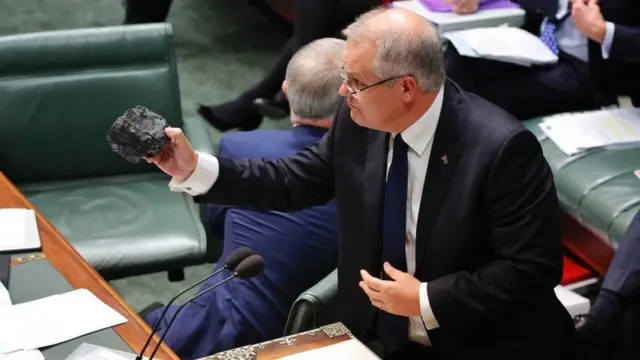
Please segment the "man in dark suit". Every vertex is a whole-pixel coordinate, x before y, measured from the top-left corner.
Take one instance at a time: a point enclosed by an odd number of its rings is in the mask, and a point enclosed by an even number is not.
[[[465,90],[475,93],[508,111],[520,120],[557,113],[595,109],[617,103],[618,95],[631,96],[635,104],[640,105],[640,88],[637,84],[640,79],[640,0],[517,0],[528,13],[524,29],[540,35],[544,43],[560,57],[558,63],[552,65],[525,67],[496,61],[460,56],[452,45],[446,55],[446,68],[448,76],[455,81]]]
[[[562,276],[562,251],[558,218],[559,209],[552,174],[535,136],[503,110],[472,94],[466,93],[445,77],[442,48],[436,30],[420,16],[401,9],[378,9],[362,16],[345,30],[347,41],[341,72],[344,82],[339,92],[346,98],[331,130],[321,141],[291,157],[275,161],[257,159],[233,161],[195,152],[180,129],[170,128],[165,131],[172,141],[160,156],[147,159],[172,176],[171,189],[195,195],[197,201],[244,206],[264,210],[295,211],[327,202],[335,197],[338,205],[339,259],[338,271],[341,320],[361,341],[381,344],[386,359],[565,359],[570,355],[574,330],[570,316],[555,296],[554,289]]]
[[[196,300],[182,311],[166,337],[166,341],[182,359],[194,359],[237,347],[261,342],[282,336],[289,310],[298,296],[323,278],[337,266],[338,242],[335,201],[293,213],[261,212],[247,209],[210,206],[209,213],[214,232],[224,239],[223,259],[240,247],[248,247],[263,257],[267,266],[262,274],[250,279],[229,282],[216,290]],[[297,52],[288,65],[283,89],[291,101],[291,120],[294,126],[289,130],[258,130],[250,132],[235,132],[223,137],[220,146],[220,157],[226,160],[259,157],[272,160],[290,156],[319,140],[330,127],[341,99],[337,91],[342,81],[336,70],[340,65],[344,48],[344,40],[329,38],[312,42]],[[227,277],[228,273],[222,273],[205,282],[200,289],[206,289]],[[144,318],[150,324],[156,324],[164,308],[159,308]],[[160,328],[161,334],[175,314],[176,306],[170,309]],[[214,270],[222,267],[222,259]]]
[[[576,327],[583,346],[589,350],[594,348],[606,351],[606,359],[628,359],[637,358],[640,351],[640,344],[638,340],[640,332],[640,212],[634,218],[622,239],[606,275],[600,292],[593,306],[587,315],[578,317],[576,323]],[[604,344],[610,346],[598,346]]]

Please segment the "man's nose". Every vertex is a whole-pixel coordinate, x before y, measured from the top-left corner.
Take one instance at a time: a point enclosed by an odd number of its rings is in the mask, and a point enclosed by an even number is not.
[[[350,92],[345,83],[342,83],[339,89],[339,94],[344,97],[348,97],[350,96]]]

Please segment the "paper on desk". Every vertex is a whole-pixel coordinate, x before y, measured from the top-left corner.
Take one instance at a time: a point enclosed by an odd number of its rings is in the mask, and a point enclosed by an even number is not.
[[[618,108],[612,109],[556,115],[544,118],[539,127],[566,155],[573,155],[590,149],[613,146],[631,146],[640,144],[640,108]]]
[[[27,351],[19,350],[19,346],[17,344],[20,338],[20,334],[7,327],[3,332],[0,326],[0,360],[45,360],[39,350],[33,350]],[[3,315],[9,312],[12,305],[9,293],[2,283],[0,283],[0,322],[3,321]]]
[[[480,28],[451,32],[444,35],[445,38],[449,39],[461,55],[466,56],[479,57],[497,61],[512,63],[517,65],[526,66],[552,64],[558,62],[558,56],[552,53],[550,49],[536,36],[522,29],[515,27],[491,27],[489,28]],[[472,49],[472,55],[468,50]]]
[[[3,312],[4,311],[8,311],[8,308],[11,307],[12,303],[10,296],[8,291],[0,281],[0,316]]]
[[[75,349],[73,353],[68,356],[65,360],[134,360],[137,354],[127,353],[87,343],[83,343]],[[147,360],[147,357],[142,358]]]
[[[0,354],[0,360],[46,360],[42,354],[39,350],[33,350],[23,351],[18,351],[6,354]]]
[[[79,289],[67,293],[51,296],[37,300],[12,306],[0,323],[0,334],[8,328],[12,332],[22,334],[17,345],[22,349],[27,350],[35,349],[60,343],[100,330],[127,322],[126,318],[105,304],[89,291],[85,289]],[[8,345],[16,347],[15,343]]]
[[[508,24],[509,26],[518,27],[524,23],[525,11],[519,8],[509,8],[481,10],[472,14],[460,15],[449,12],[442,12],[432,11],[422,4],[420,0],[406,0],[404,1],[395,1],[391,3],[394,8],[402,8],[413,12],[423,17],[435,25],[441,34],[445,34],[449,32],[454,31],[484,27],[493,27]]]
[[[41,248],[41,246],[35,213],[33,210],[29,209],[9,208],[11,209],[0,209],[0,237],[2,240],[0,243],[0,251],[32,250]]]
[[[282,360],[327,360],[325,359],[339,360],[343,359],[348,360],[380,360],[372,351],[359,341],[355,339],[345,341],[324,347],[311,350],[280,358]]]

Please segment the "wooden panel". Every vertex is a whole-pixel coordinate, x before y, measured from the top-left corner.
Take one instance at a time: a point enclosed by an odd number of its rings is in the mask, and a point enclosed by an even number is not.
[[[79,254],[54,227],[25,197],[7,178],[4,174],[0,171],[0,208],[28,208],[35,209],[37,214],[37,221],[44,254],[63,276],[76,288],[86,288],[96,295],[101,300],[127,318],[127,323],[113,327],[114,331],[136,352],[140,351],[151,331],[149,327],[137,314]],[[155,358],[160,359],[179,359],[167,345],[163,344]],[[157,336],[151,343],[145,355],[150,355],[152,349],[157,343]]]

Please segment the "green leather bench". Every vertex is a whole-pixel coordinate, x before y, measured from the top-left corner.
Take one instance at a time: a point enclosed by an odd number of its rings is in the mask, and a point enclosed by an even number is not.
[[[542,146],[546,158],[554,173],[558,196],[563,210],[577,220],[585,227],[597,234],[602,239],[607,241],[612,248],[617,248],[617,242],[626,230],[633,217],[640,208],[640,178],[633,172],[640,169],[640,148],[598,149],[568,157],[552,141],[545,136],[538,126],[542,119],[532,119],[524,123],[538,138]]]
[[[28,197],[72,244],[86,260],[108,279],[158,271],[168,271],[172,280],[180,279],[183,266],[206,262],[209,247],[200,208],[187,195],[171,192],[168,187],[169,178],[147,163],[131,164],[111,151],[105,137],[112,123],[129,108],[141,104],[165,117],[171,125],[183,127],[198,151],[213,153],[213,148],[204,125],[195,119],[183,123],[171,29],[168,24],[154,24],[67,30],[0,37],[0,168]]]
[[[339,321],[337,314],[337,297],[338,285],[337,270],[336,269],[311,288],[300,295],[292,306],[285,327],[284,336],[286,336],[310,330]]]

